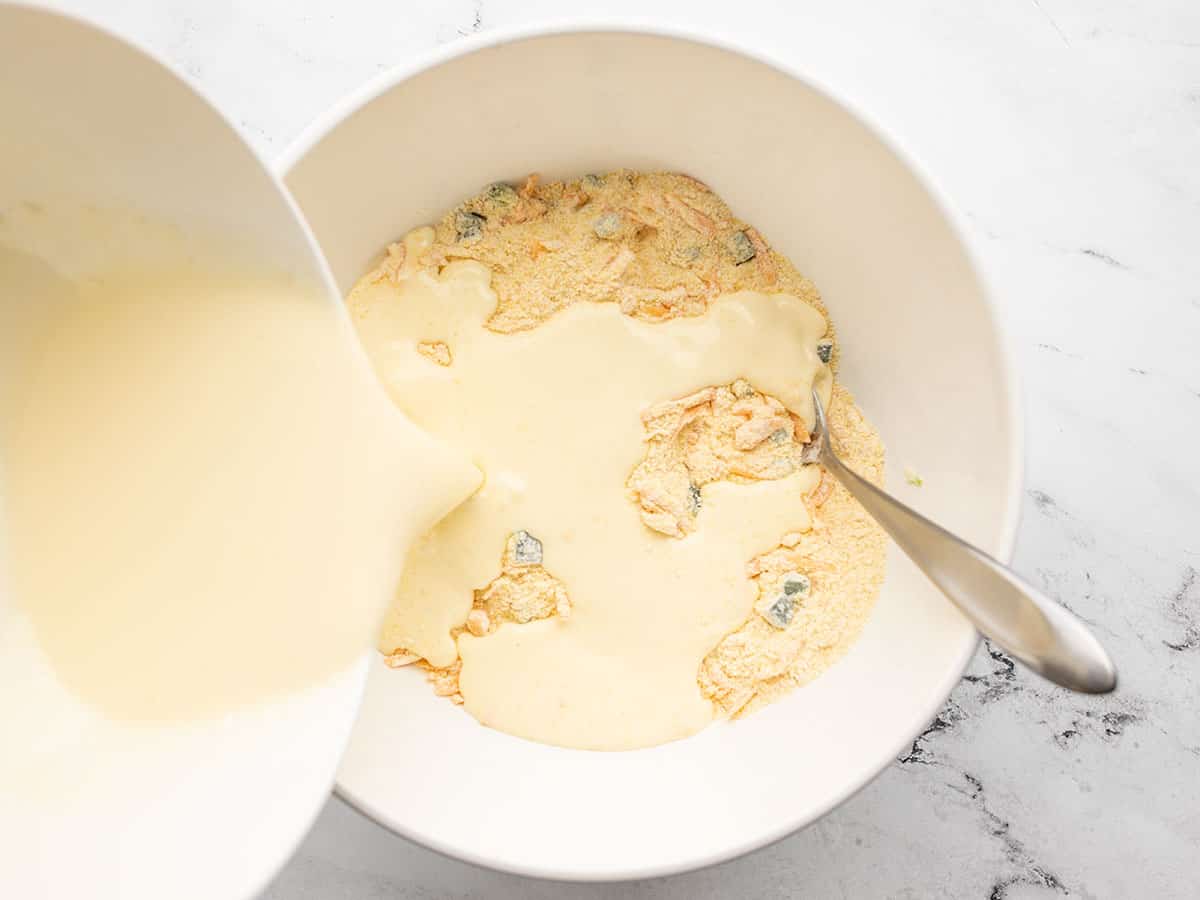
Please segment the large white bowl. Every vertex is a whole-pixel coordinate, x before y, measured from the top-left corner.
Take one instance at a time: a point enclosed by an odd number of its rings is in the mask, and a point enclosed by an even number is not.
[[[337,107],[299,141],[281,164],[344,292],[384,246],[410,227],[428,222],[491,180],[517,178],[534,169],[551,178],[620,167],[683,170],[705,181],[818,284],[837,324],[843,352],[841,374],[887,441],[890,487],[914,505],[1004,559],[1011,553],[1021,482],[1021,427],[1012,367],[963,228],[911,161],[843,101],[794,70],[716,43],[675,33],[572,28],[512,32],[470,40],[384,77]],[[388,671],[377,660],[338,783],[344,796],[378,821],[410,839],[457,857],[512,872],[566,879],[617,879],[665,874],[720,861],[766,844],[816,819],[854,793],[890,763],[937,711],[957,681],[977,641],[968,622],[897,553],[891,555],[886,585],[867,628],[851,652],[820,679],[760,713],[669,745],[626,753],[578,752],[531,743],[482,727],[461,710],[435,697],[416,673]],[[909,487],[900,473],[910,465],[924,476],[924,488]]]

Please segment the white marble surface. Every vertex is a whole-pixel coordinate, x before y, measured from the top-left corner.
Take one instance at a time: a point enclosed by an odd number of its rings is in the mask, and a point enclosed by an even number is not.
[[[861,104],[921,158],[974,226],[1024,373],[1029,444],[1026,501],[1016,564],[1094,625],[1122,668],[1122,690],[1110,699],[1085,699],[1052,689],[984,648],[939,718],[905,756],[850,802],[809,829],[742,860],[689,875],[617,886],[570,886],[497,875],[440,857],[385,833],[336,800],[330,802],[308,840],[264,895],[269,900],[476,897],[484,898],[967,897],[1194,897],[1200,889],[1200,278],[1200,5],[1193,0],[843,0],[839,2],[628,0],[569,4],[547,0],[346,0],[331,5],[276,0],[61,0],[60,4],[125,33],[189,73],[265,154],[276,154],[326,106],[381,70],[471,31],[562,16],[645,16],[704,29],[788,56]]]

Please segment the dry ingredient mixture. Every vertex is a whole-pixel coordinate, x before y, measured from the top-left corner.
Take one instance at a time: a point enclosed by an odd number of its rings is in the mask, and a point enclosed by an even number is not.
[[[506,511],[538,518],[541,507],[521,500],[554,465],[534,437],[512,467],[480,461],[489,484],[413,549],[379,646],[390,666],[424,667],[436,691],[496,728],[546,742],[603,749],[643,746],[693,733],[717,716],[740,716],[818,675],[846,651],[864,625],[883,580],[883,534],[839,484],[809,461],[810,384],[823,395],[835,444],[850,465],[875,482],[883,480],[883,446],[844,388],[835,381],[837,342],[816,289],[702,183],[681,174],[618,172],[541,185],[533,175],[521,185],[493,184],[430,228],[414,230],[356,285],[348,300],[358,331],[384,384],[414,420],[449,442],[522,446],[506,431],[530,426],[497,416],[497,407],[544,409],[556,417],[563,449],[586,461],[589,448],[570,442],[575,431],[591,432],[606,450],[555,490],[597,478],[576,505],[594,509],[594,548],[573,546],[584,529],[540,521],[508,521]],[[500,384],[519,366],[545,367],[497,397],[462,386],[481,373]],[[573,371],[588,365],[580,348],[593,338],[615,349],[609,374]],[[473,435],[449,403],[476,400],[478,417],[497,417]],[[609,423],[637,393],[636,422]],[[546,383],[578,391],[579,403],[568,406]],[[593,570],[588,562],[612,550],[622,553]],[[654,581],[648,572],[682,566]],[[615,502],[611,517],[603,522],[604,501]],[[623,559],[631,580],[619,581]]]

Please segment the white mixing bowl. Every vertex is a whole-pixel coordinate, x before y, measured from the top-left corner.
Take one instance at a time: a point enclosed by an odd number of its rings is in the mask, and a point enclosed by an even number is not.
[[[281,166],[344,292],[389,241],[438,215],[487,183],[539,171],[548,179],[616,168],[682,170],[706,182],[819,286],[840,331],[843,378],[881,432],[888,446],[889,487],[915,506],[1003,559],[1010,555],[1019,506],[1021,434],[1013,372],[963,228],[911,161],[832,93],[791,69],[706,40],[662,32],[546,28],[468,40],[376,82],[335,109],[298,142]],[[868,625],[852,651],[821,678],[760,713],[669,745],[627,753],[580,752],[534,744],[480,726],[459,708],[435,697],[416,672],[387,670],[375,659],[365,702],[338,778],[342,795],[380,822],[409,838],[462,859],[506,870],[545,877],[606,880],[665,874],[720,861],[766,844],[816,819],[862,787],[894,759],[938,710],[957,681],[977,641],[968,622],[897,553],[892,553],[886,585]],[[925,477],[919,491],[900,475],[908,465]]]

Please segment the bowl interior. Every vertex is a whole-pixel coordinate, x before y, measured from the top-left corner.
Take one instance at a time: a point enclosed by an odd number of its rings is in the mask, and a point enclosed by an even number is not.
[[[548,178],[621,167],[680,170],[704,180],[818,285],[838,326],[843,353],[842,376],[887,441],[890,489],[968,538],[1001,555],[1009,553],[1019,482],[1018,431],[1007,364],[988,302],[957,231],[928,189],[883,140],[838,102],[798,78],[737,52],[688,39],[649,33],[571,31],[478,42],[379,85],[337,109],[294,148],[287,179],[345,291],[385,245],[407,229],[428,221],[490,181],[538,171]],[[417,673],[388,671],[375,660],[364,705],[338,779],[343,793],[381,822],[416,840],[459,857],[512,871],[553,877],[607,879],[665,873],[726,859],[812,821],[876,775],[932,716],[960,675],[976,637],[966,621],[894,551],[886,585],[865,632],[847,657],[811,685],[741,722],[717,725],[691,739],[642,751],[614,754],[571,751],[529,743],[480,727],[462,711],[433,697]],[[924,488],[905,485],[905,466],[923,475]]]

